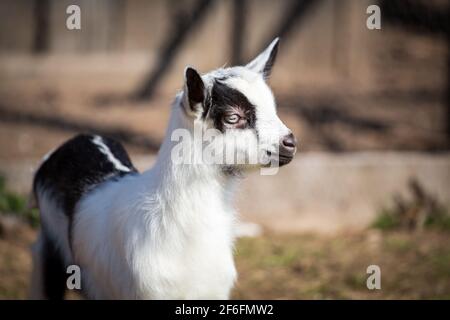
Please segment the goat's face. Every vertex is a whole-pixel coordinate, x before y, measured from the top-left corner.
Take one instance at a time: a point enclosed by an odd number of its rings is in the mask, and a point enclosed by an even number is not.
[[[277,115],[275,101],[273,94],[266,82],[269,76],[277,54],[279,41],[277,37],[266,49],[247,65],[216,70],[201,76],[192,68],[188,67],[185,72],[185,83],[182,106],[188,119],[200,123],[203,131],[215,132],[214,136],[216,145],[215,150],[228,156],[231,152],[234,163],[226,162],[227,167],[232,168],[255,165],[259,166],[284,165],[291,161],[296,151],[296,140],[291,131],[284,124]],[[257,161],[247,161],[253,158]],[[246,159],[243,163],[240,159]]]

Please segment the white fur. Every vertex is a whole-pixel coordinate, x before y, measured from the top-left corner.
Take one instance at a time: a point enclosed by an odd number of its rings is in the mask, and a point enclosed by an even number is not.
[[[274,48],[278,43],[280,38],[276,37],[269,45],[269,46],[254,59],[249,63],[246,66],[246,68],[251,70],[257,73],[262,73],[265,67],[267,60],[268,60],[271,53]]]

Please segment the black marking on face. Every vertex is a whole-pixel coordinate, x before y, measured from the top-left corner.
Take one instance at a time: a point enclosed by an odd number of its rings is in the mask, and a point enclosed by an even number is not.
[[[53,198],[62,208],[69,221],[69,244],[71,244],[72,222],[76,204],[78,203],[81,197],[105,181],[117,180],[126,175],[137,173],[127,153],[121,144],[114,140],[108,138],[85,134],[80,134],[69,140],[52,153],[46,161],[44,161],[36,173],[33,182],[33,190],[38,200],[38,188],[50,193]],[[101,142],[107,147],[115,159],[116,159],[125,167],[130,170],[118,169],[115,164],[108,159],[107,155],[102,152],[99,146],[93,142],[95,137],[101,138]]]
[[[251,104],[245,95],[238,90],[230,87],[220,81],[216,80],[213,85],[211,91],[210,96],[207,101],[203,115],[204,118],[209,117],[213,122],[215,128],[223,132],[227,129],[244,129],[255,128],[256,118],[255,106]],[[230,121],[232,119],[236,119],[236,116],[239,120],[238,122]]]

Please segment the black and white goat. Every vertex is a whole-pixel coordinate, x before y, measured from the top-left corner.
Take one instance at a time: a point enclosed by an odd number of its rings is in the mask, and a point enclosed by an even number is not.
[[[168,130],[155,164],[150,170],[140,173],[135,169],[123,147],[113,140],[95,135],[79,135],[68,141],[46,157],[35,174],[33,187],[34,195],[40,210],[42,228],[33,249],[32,298],[63,298],[66,286],[66,267],[72,264],[79,265],[81,272],[82,293],[89,299],[227,299],[236,278],[236,272],[233,260],[233,225],[236,217],[232,202],[233,187],[240,172],[245,171],[250,165],[233,164],[217,165],[175,163],[172,159],[172,150],[176,144],[172,136],[176,129],[194,130],[194,122],[200,123],[203,130],[214,128],[224,136],[231,132],[238,142],[231,146],[237,153],[244,152],[240,137],[251,137],[250,141],[267,146],[266,156],[278,158],[279,166],[288,163],[296,152],[295,138],[277,115],[273,94],[266,83],[277,54],[279,39],[275,39],[259,56],[245,66],[218,69],[201,76],[189,66],[185,71],[185,83],[183,91],[178,94],[173,105]]]

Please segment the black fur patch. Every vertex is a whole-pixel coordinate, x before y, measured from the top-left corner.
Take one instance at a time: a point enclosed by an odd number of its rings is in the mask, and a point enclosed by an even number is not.
[[[188,92],[188,98],[190,107],[193,112],[194,110],[194,106],[199,103],[203,103],[204,99],[204,91],[205,87],[200,75],[197,72],[197,71],[191,68],[186,68],[186,81]]]
[[[43,293],[46,299],[57,300],[62,300],[64,297],[66,286],[66,267],[63,261],[63,259],[59,251],[54,242],[44,235],[42,250],[42,277]]]
[[[242,113],[246,120],[245,126],[241,129],[254,128],[256,121],[255,106],[249,102],[246,96],[239,91],[226,85],[220,81],[216,80],[211,90],[210,96],[205,105],[204,118],[210,117],[214,123],[214,127],[222,132],[226,130],[227,126],[224,122],[224,116],[234,108],[238,108]]]
[[[103,182],[113,179],[117,179],[125,175],[132,173],[137,173],[127,153],[120,143],[106,137],[102,137],[102,141],[110,150],[116,159],[120,161],[122,165],[130,169],[130,171],[126,171],[118,170],[112,162],[108,160],[107,156],[101,152],[98,145],[93,142],[95,135],[81,134],[69,140],[52,153],[48,159],[44,162],[35,174],[33,185],[33,189],[37,200],[37,187],[42,188],[51,193],[54,198],[63,209],[69,220],[69,244],[71,244],[71,234],[72,222],[75,206],[82,196]]]

